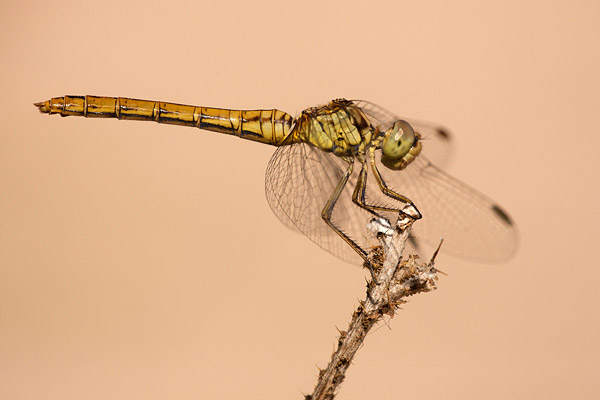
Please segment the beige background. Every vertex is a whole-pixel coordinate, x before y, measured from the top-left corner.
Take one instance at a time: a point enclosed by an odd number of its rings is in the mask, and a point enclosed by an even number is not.
[[[597,398],[598,393],[599,333],[598,200],[600,85],[598,2],[467,1],[439,2],[326,1],[296,2],[103,2],[33,2],[1,6],[2,118],[0,137],[0,399],[299,399],[313,388],[318,366],[325,366],[336,340],[336,326],[343,329],[364,290],[365,271],[335,259],[298,234],[288,231],[272,214],[264,198],[263,173],[274,148],[213,133],[159,124],[41,116],[30,103],[65,94],[115,95],[234,108],[276,107],[293,114],[336,97],[367,98],[404,115],[445,123],[456,135],[455,158],[449,171],[502,203],[519,224],[522,245],[517,256],[504,265],[483,266],[442,256],[438,265],[449,273],[436,292],[413,298],[393,320],[373,333],[356,358],[338,399],[531,399]]]

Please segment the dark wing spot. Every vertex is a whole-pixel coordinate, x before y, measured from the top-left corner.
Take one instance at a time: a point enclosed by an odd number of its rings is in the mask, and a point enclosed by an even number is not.
[[[444,140],[449,140],[451,136],[451,134],[446,129],[442,128],[437,128],[437,133],[440,138]]]
[[[497,205],[493,205],[491,208],[494,213],[508,225],[512,226],[514,224],[513,223],[510,217]]]

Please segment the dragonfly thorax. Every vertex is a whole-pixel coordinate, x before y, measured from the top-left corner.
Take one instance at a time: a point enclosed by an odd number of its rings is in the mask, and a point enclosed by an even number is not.
[[[352,102],[344,99],[337,99],[324,106],[310,108],[302,112],[297,121],[293,132],[297,141],[309,143],[324,151],[331,152],[339,156],[350,156],[364,151],[366,146],[371,142],[372,128],[368,119],[361,109]]]

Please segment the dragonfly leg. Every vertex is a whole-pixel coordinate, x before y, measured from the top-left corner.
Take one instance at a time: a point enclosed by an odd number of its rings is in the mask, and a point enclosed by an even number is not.
[[[396,192],[389,188],[380,173],[376,165],[374,149],[370,149],[369,154],[371,169],[381,190],[383,194],[392,198],[407,205],[401,210],[393,210],[398,211],[410,217],[415,220],[420,219],[422,216],[413,201],[406,197]],[[366,177],[364,183],[366,186]]]
[[[329,226],[332,229],[349,245],[368,263],[369,263],[367,252],[358,245],[331,221],[332,214],[336,203],[340,196],[347,182],[353,171],[353,159],[351,158],[346,159],[349,165],[323,209],[321,213],[322,218]]]
[[[380,218],[384,218],[379,214],[379,211],[396,212],[401,211],[396,208],[377,205],[368,204],[366,198],[367,179],[368,167],[367,162],[363,160],[361,170],[357,182],[356,186],[354,190],[352,199],[355,204],[369,212],[375,216]]]
[[[366,201],[367,167],[366,163],[363,164],[353,195],[353,202],[362,208],[381,218],[381,216],[376,211],[405,212],[396,208],[387,207],[371,205],[367,204]],[[420,252],[420,248],[419,244],[415,239],[412,234],[407,238],[417,252]],[[414,205],[409,199],[409,204],[414,207]],[[418,213],[419,217],[422,214]]]

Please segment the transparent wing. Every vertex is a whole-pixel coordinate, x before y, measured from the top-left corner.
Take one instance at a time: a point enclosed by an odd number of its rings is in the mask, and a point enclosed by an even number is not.
[[[389,187],[412,200],[424,217],[413,225],[414,246],[410,251],[422,253],[424,244],[436,247],[444,237],[443,251],[459,257],[475,260],[496,261],[508,258],[515,251],[518,241],[517,230],[508,215],[495,202],[434,166],[426,156],[432,154],[443,161],[447,149],[449,135],[443,130],[433,125],[407,119],[422,133],[431,137],[431,142],[425,142],[420,156],[403,171],[391,171],[381,164],[378,153],[377,165]],[[348,166],[347,162],[334,155],[307,144],[295,144],[278,148],[269,163],[266,173],[266,197],[273,211],[285,225],[302,233],[324,249],[344,260],[358,264],[362,259],[321,219],[321,212]],[[372,215],[352,203],[352,195],[361,165],[355,162],[355,169],[333,210],[332,222],[366,251],[378,242],[367,233],[366,226]],[[402,118],[372,103],[361,101],[355,101],[370,119],[373,125],[384,131],[396,120]],[[377,185],[373,175],[369,172],[367,190],[367,203],[377,205],[390,206],[400,210],[404,205],[384,195]],[[393,223],[398,215],[394,213],[383,213]]]
[[[373,103],[361,100],[355,102],[365,113],[376,127],[378,123],[381,130],[385,130],[395,121],[399,119],[407,120],[424,139],[422,154],[403,171],[391,171],[379,163],[379,168],[391,188],[411,199],[422,213],[423,219],[414,224],[412,232],[418,242],[425,242],[437,246],[441,237],[445,240],[443,247],[445,251],[460,257],[470,259],[492,261],[508,258],[515,251],[518,241],[516,228],[506,213],[493,201],[432,164],[446,165],[452,152],[450,148],[451,136],[445,128],[433,124],[401,117]]]
[[[374,127],[379,127],[380,131],[384,131],[391,127],[395,121],[401,119],[410,123],[416,131],[421,135],[423,148],[422,153],[430,159],[436,165],[443,167],[448,165],[454,152],[452,134],[443,126],[429,122],[418,120],[411,118],[400,116],[374,103],[363,100],[353,100],[353,102],[363,110],[368,117]]]
[[[433,248],[444,238],[443,252],[463,258],[484,261],[499,261],[510,257],[517,247],[518,235],[515,226],[505,211],[490,199],[431,164],[425,157],[420,156],[403,171],[390,171],[377,160],[378,167],[389,187],[411,199],[424,216],[412,226],[413,243],[409,251],[429,258]],[[360,257],[321,219],[321,212],[348,165],[341,159],[307,144],[278,147],[268,164],[266,175],[266,197],[275,215],[287,226],[304,234],[319,246],[341,259],[356,264],[361,262]],[[341,229],[360,246],[367,251],[378,241],[367,233],[366,226],[372,216],[352,202],[352,194],[361,165],[357,165],[334,209],[331,221]],[[382,194],[373,176],[368,174],[367,201],[371,204],[390,206],[400,209],[403,205]],[[393,223],[397,215],[384,213]]]
[[[425,243],[431,246],[437,246],[441,238],[445,238],[442,251],[462,258],[485,261],[499,261],[510,257],[517,248],[518,238],[516,227],[506,212],[493,201],[469,186],[439,169],[423,156],[419,157],[405,169],[400,171],[392,171],[383,166],[379,168],[389,187],[411,199],[420,211],[423,217],[413,225],[412,233],[419,244]]]
[[[267,200],[275,215],[288,227],[301,232],[321,247],[341,259],[356,264],[362,261],[359,255],[336,234],[321,218],[321,212],[347,168],[349,164],[333,154],[325,152],[309,144],[300,143],[289,146],[278,147],[267,167],[265,182]],[[371,244],[377,242],[366,235],[366,226],[371,216],[353,203],[351,198],[358,171],[355,170],[334,208],[331,221],[362,247],[368,249]]]

